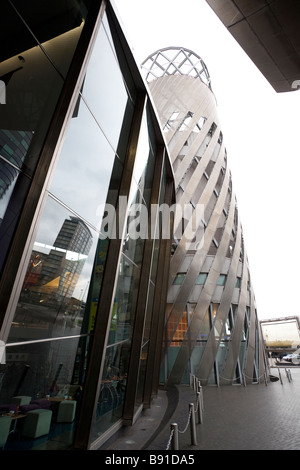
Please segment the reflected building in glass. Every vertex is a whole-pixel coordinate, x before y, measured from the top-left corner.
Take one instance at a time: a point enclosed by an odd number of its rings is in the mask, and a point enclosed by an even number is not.
[[[25,278],[24,283],[24,290],[37,294],[41,297],[46,296],[40,301],[44,302],[51,297],[61,298],[64,297],[68,298],[72,297],[85,262],[88,256],[92,243],[92,235],[88,227],[81,219],[70,216],[70,219],[65,220],[59,233],[52,245],[46,245],[37,241],[35,242],[34,247]]]
[[[175,176],[176,204],[179,214],[175,219],[171,262],[170,267],[161,380],[166,383],[189,383],[190,373],[198,377],[204,385],[255,383],[264,378],[265,370],[264,356],[257,317],[255,299],[244,241],[243,234],[220,125],[208,70],[201,57],[187,49],[174,47],[159,50],[149,56],[143,63],[143,70],[163,128]]]
[[[123,425],[134,423],[144,407],[149,407],[159,385],[160,361],[172,238],[162,236],[161,205],[171,206],[175,201],[174,178],[164,139],[144,83],[110,2],[97,0],[44,1],[42,11],[36,1],[4,0],[2,6],[0,81],[5,83],[6,103],[0,105],[0,196],[1,200],[0,251],[0,413],[6,415],[17,407],[19,412],[16,428],[19,432],[19,440],[8,434],[5,444],[6,449],[96,449]],[[142,208],[148,222],[137,237],[132,236],[132,227],[141,228],[136,216],[136,208]],[[172,232],[173,216],[168,219],[168,233]],[[153,228],[157,236],[149,236]]]

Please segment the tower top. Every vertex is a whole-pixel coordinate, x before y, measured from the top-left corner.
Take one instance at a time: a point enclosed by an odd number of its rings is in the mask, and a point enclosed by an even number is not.
[[[145,78],[148,83],[156,79],[164,76],[180,74],[198,78],[210,88],[211,88],[211,82],[208,70],[201,57],[190,50],[182,47],[169,47],[162,49],[160,49],[148,56],[148,57],[142,64],[142,68],[145,72]]]

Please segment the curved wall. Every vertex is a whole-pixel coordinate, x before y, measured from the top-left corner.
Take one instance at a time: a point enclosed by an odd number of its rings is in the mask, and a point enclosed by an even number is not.
[[[243,234],[227,160],[227,155],[217,113],[215,98],[208,82],[202,81],[196,73],[187,74],[179,68],[170,74],[170,66],[179,56],[179,49],[163,53],[165,58],[164,70],[158,78],[148,73],[149,86],[167,142],[175,176],[176,192],[176,211],[173,250],[170,266],[163,365],[161,381],[171,383],[188,382],[190,372],[200,378],[202,384],[226,384],[248,382],[257,382],[264,372],[255,301],[244,244]],[[151,70],[158,54],[154,54],[150,60],[144,62],[144,67]],[[194,53],[181,50],[183,64]],[[192,240],[191,233],[196,236]]]

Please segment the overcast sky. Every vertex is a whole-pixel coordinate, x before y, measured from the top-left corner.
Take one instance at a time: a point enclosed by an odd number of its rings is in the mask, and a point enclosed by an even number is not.
[[[143,61],[156,50],[167,47],[178,46],[190,49],[202,57],[208,68],[212,82],[212,87],[218,103],[218,112],[228,156],[228,163],[232,173],[233,186],[237,199],[255,294],[259,319],[299,315],[300,307],[297,299],[299,287],[298,272],[300,263],[298,222],[299,214],[298,202],[299,170],[300,91],[277,94],[242,49],[232,37],[204,0],[154,0],[150,2],[139,0],[114,0],[128,40],[138,63]]]

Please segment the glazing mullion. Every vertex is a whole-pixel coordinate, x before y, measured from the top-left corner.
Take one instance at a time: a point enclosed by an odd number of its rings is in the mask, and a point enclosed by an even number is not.
[[[172,237],[161,239],[155,287],[152,324],[151,326],[149,350],[149,359],[147,365],[144,398],[144,406],[150,406],[152,394],[157,393],[158,389],[163,339],[165,319],[166,298],[168,285],[168,276],[172,241]],[[173,204],[174,190],[174,186],[173,181],[166,177],[166,190],[164,203],[170,206]],[[170,233],[173,233],[173,219],[170,220]],[[165,158],[165,166],[167,164]]]

